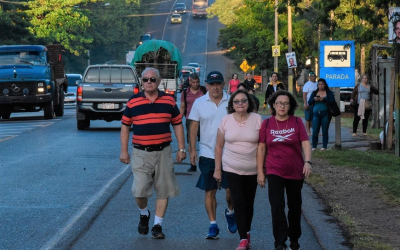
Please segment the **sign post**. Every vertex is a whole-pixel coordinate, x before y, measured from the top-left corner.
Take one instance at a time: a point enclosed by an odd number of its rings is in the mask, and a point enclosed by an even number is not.
[[[334,92],[335,94],[335,101],[340,104],[340,87],[355,87],[355,48],[354,41],[320,41],[320,77],[326,80],[330,88],[335,88]],[[341,120],[339,115],[335,119],[335,148],[341,148]]]

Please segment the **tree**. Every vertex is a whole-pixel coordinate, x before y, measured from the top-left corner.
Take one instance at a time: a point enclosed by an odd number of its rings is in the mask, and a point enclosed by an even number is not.
[[[68,50],[74,54],[78,55],[84,52],[86,44],[90,44],[93,40],[88,31],[90,24],[89,18],[85,15],[77,8],[73,7],[86,2],[83,0],[33,0],[28,2],[29,10],[25,11],[32,17],[30,21],[33,26],[27,27],[34,36],[41,38],[46,38],[50,40],[59,42]]]
[[[11,3],[1,3],[0,10],[0,43],[5,45],[16,44],[29,44],[35,42],[35,37],[28,31],[28,27],[30,27],[29,16],[23,11],[27,9],[25,2],[15,2]]]
[[[119,0],[110,0],[107,6],[102,5],[102,6],[92,4],[90,14],[88,15],[92,24],[90,29],[90,33],[93,38],[93,43],[88,47],[91,52],[91,59],[92,63],[104,63],[107,61],[125,63],[125,57],[126,51],[132,50],[137,43],[138,39],[143,32],[143,17],[128,17],[128,15],[138,14],[142,7],[133,1]]]
[[[354,40],[356,44],[356,65],[360,65],[360,53],[361,47],[366,47],[366,57],[368,58],[369,49],[374,43],[387,44],[388,18],[388,7],[397,5],[399,0],[310,0],[305,2],[300,0],[290,0],[290,4],[294,9],[293,23],[292,27],[293,33],[293,49],[296,53],[298,65],[297,72],[301,71],[308,56],[319,57],[319,40]],[[271,46],[274,40],[273,32],[274,28],[274,1],[270,0],[217,0],[208,10],[218,17],[227,27],[221,30],[220,39],[220,47],[227,51],[225,55],[235,61],[235,65],[239,65],[244,58],[251,64],[257,63],[257,69],[267,69],[272,68]],[[282,53],[287,50],[287,7],[288,1],[280,1],[278,6],[279,18],[279,43]],[[285,74],[287,67],[284,57],[279,57],[279,68],[281,72]]]
[[[226,51],[225,55],[229,58],[234,60],[237,67],[245,58],[250,65],[257,64],[257,70],[268,69],[271,73],[274,65],[271,48],[274,44],[274,24],[275,8],[274,1],[266,1],[244,0],[241,5],[242,7],[232,12],[237,18],[231,18],[225,23],[227,27],[221,30],[219,39],[220,43],[219,46]],[[309,47],[311,38],[307,36],[307,29],[311,29],[311,25],[305,20],[296,15],[293,24],[293,51],[295,51],[298,59],[298,73],[304,65],[305,58],[311,53]],[[287,13],[279,14],[279,24],[278,39],[280,47],[282,53],[287,50]],[[212,14],[217,15],[227,15],[225,11],[221,9],[224,6],[230,6],[238,3],[234,0],[235,3],[218,0],[209,9],[213,10]],[[279,59],[279,67],[281,75],[285,76],[287,71],[287,64],[283,55]],[[236,22],[231,22],[231,20],[240,20]]]

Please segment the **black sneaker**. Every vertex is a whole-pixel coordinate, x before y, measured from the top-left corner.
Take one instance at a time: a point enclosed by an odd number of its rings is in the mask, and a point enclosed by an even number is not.
[[[285,245],[277,245],[276,247],[275,245],[275,250],[286,250],[287,248],[287,246]]]
[[[138,230],[139,234],[143,235],[147,235],[149,230],[148,223],[149,223],[150,215],[150,211],[148,211],[148,216],[144,215],[140,215],[140,221],[138,226]]]
[[[300,246],[298,242],[291,242],[290,244],[290,248],[288,249],[293,250],[300,250]]]
[[[186,171],[191,172],[196,172],[197,170],[197,169],[196,165],[191,165],[191,167]]]
[[[157,239],[165,239],[165,235],[162,231],[162,227],[158,224],[157,224],[153,226],[152,231],[152,238]]]

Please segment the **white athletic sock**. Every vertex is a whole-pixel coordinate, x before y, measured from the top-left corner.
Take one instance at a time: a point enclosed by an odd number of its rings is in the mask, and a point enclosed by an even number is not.
[[[225,214],[230,215],[234,214],[234,210],[229,210],[231,209],[227,208],[227,213]]]
[[[163,218],[156,216],[155,215],[154,224],[155,225],[159,224],[161,226],[163,219]]]
[[[150,216],[149,215],[149,211],[147,207],[143,209],[141,209],[139,208],[141,216],[142,215]]]
[[[210,221],[210,224],[217,224],[217,222],[215,221]]]

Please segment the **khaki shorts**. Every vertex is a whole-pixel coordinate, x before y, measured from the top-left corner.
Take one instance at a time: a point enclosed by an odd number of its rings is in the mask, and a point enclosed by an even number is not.
[[[166,199],[170,197],[174,197],[180,195],[180,189],[175,177],[174,164],[172,157],[172,151],[171,146],[167,146],[162,150],[149,152],[133,148],[131,155],[131,167],[133,175],[132,193],[134,197],[141,198],[148,198],[152,196],[153,192],[153,186],[157,195],[157,199]]]

